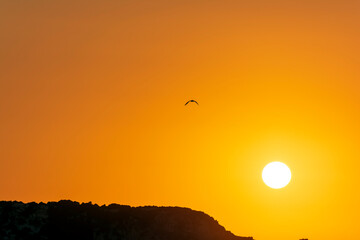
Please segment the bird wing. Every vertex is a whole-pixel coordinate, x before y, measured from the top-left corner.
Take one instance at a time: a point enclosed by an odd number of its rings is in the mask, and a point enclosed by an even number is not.
[[[189,102],[193,102],[197,104],[198,105],[199,105],[197,101],[193,100],[190,100],[186,102],[185,105],[186,106]]]

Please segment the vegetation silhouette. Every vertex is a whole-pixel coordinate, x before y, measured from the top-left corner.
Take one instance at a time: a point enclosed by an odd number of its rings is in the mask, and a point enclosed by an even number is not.
[[[49,239],[54,240],[66,239],[70,240],[74,239],[93,240],[117,239],[122,240],[236,240],[253,240],[253,237],[240,237],[236,236],[218,224],[218,222],[204,213],[186,208],[174,207],[157,207],[153,206],[139,207],[132,207],[124,205],[113,204],[100,206],[90,203],[80,203],[67,200],[62,200],[58,202],[40,203],[34,203],[10,202],[4,201],[0,202],[0,239],[43,240]]]

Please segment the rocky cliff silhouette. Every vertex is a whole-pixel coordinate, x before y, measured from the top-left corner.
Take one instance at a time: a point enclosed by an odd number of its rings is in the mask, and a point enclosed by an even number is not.
[[[113,204],[106,206],[100,206],[89,203],[80,203],[67,200],[63,200],[58,202],[40,203],[36,203],[8,202],[4,201],[0,202],[0,239],[5,240],[19,239],[24,240],[44,240],[48,239],[55,240],[69,240],[73,239],[82,240],[182,240],[252,240],[252,237],[239,237],[234,235],[218,224],[216,220],[202,212],[192,210],[187,208],[173,207],[135,207]]]

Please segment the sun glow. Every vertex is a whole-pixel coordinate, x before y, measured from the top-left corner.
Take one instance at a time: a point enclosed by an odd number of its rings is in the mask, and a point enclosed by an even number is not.
[[[291,178],[291,172],[287,165],[283,163],[279,162],[271,162],[265,166],[262,173],[262,177],[265,184],[270,187],[274,189],[277,189],[285,187],[290,182]]]

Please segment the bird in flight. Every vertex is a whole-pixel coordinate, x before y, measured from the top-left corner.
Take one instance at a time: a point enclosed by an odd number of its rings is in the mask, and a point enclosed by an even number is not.
[[[186,102],[185,105],[185,107],[188,103],[193,102],[197,104],[198,105],[199,105],[197,101],[193,100],[190,100]]]

